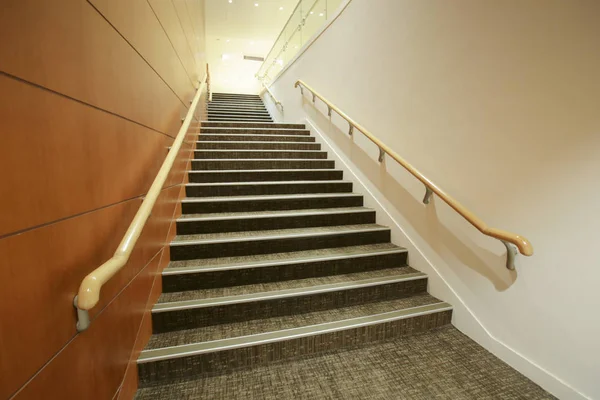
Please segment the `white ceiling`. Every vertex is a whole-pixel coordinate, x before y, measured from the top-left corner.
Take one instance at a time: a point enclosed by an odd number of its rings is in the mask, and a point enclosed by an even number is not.
[[[227,0],[205,0],[206,34],[214,37],[229,38],[238,38],[252,40],[275,40],[289,17],[298,0],[232,0],[232,4]]]
[[[258,82],[254,76],[262,62],[243,60],[243,55],[266,57],[299,0],[231,0],[205,0],[206,45],[207,59],[210,67],[213,91],[218,92],[255,93],[260,89]]]

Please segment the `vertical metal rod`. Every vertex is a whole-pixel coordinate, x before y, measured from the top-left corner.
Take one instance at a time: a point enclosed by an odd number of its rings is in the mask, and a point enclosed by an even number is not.
[[[328,107],[328,117],[331,117],[332,111],[332,109],[329,105]]]
[[[379,155],[378,160],[380,163],[383,162],[385,156],[385,152],[384,152],[383,148],[379,147]]]
[[[88,311],[80,309],[77,304],[78,300],[78,296],[74,296],[74,306],[76,309],[77,315],[77,319],[76,328],[78,332],[82,332],[86,330],[90,325],[90,320]]]
[[[300,87],[301,95],[305,94],[304,93],[303,88],[302,86],[298,86]]]
[[[515,259],[518,253],[516,247],[507,241],[501,240],[501,241],[505,246],[507,250],[507,256],[506,265],[507,269],[511,270],[515,270]]]
[[[430,203],[430,199],[433,193],[433,191],[427,186],[425,186],[426,190],[425,197],[424,195],[423,202],[424,204],[428,204]]]
[[[312,96],[312,100],[314,104],[316,100],[316,96],[313,92]]]
[[[353,125],[349,125],[349,135],[352,136],[353,134],[354,127]]]

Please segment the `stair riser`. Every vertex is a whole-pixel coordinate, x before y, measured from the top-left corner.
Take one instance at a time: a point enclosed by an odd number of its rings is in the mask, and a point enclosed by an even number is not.
[[[390,340],[402,336],[422,332],[449,324],[452,316],[452,311],[445,311],[437,313],[430,314],[373,325],[353,328],[345,330],[253,346],[173,359],[147,363],[138,365],[139,377],[141,386],[151,386],[168,380],[190,378],[202,375],[217,375],[240,369],[251,368],[279,361],[310,355],[316,355],[324,352]]]
[[[303,151],[294,152],[290,151],[259,151],[261,150],[253,151],[217,151],[195,150],[194,155],[195,159],[327,159],[327,152]]]
[[[407,252],[366,256],[323,261],[300,263],[289,265],[277,265],[265,267],[240,269],[177,275],[163,275],[162,280],[162,288],[164,293],[234,286],[264,283],[313,278],[361,272],[406,265],[407,261]]]
[[[253,142],[278,142],[301,143],[315,143],[315,138],[311,136],[295,135],[286,136],[282,135],[262,135],[258,134],[254,135],[228,134],[202,134],[198,136],[197,140],[201,142],[208,141],[224,141],[226,142],[231,141],[238,142],[236,141]]]
[[[224,122],[203,121],[201,124],[202,128],[209,127],[219,127],[242,128],[266,128],[289,129],[306,129],[305,124],[274,123],[238,123]]]
[[[209,117],[214,116],[216,117],[226,115],[238,115],[244,117],[248,116],[249,117],[263,117],[270,118],[269,112],[263,112],[254,110],[249,112],[238,110],[232,110],[234,109],[226,110],[218,110],[210,109],[208,112]]]
[[[280,171],[275,170],[271,171],[249,172],[229,172],[217,173],[209,172],[193,172],[188,174],[190,183],[207,183],[230,182],[255,182],[278,181],[307,180],[341,180],[343,176],[343,171],[336,170],[318,171],[306,171],[302,170],[296,171]]]
[[[196,171],[207,170],[246,170],[259,169],[261,170],[268,169],[333,169],[335,165],[334,160],[245,160],[239,161],[237,160],[192,160],[192,169]]]
[[[317,151],[321,149],[321,145],[318,143],[296,143],[292,142],[280,143],[276,143],[262,142],[258,143],[246,142],[242,143],[230,142],[219,143],[201,142],[196,145],[196,150],[308,150]]]
[[[352,306],[374,302],[398,299],[425,292],[427,285],[427,279],[422,279],[403,282],[361,288],[279,299],[259,301],[193,309],[155,313],[152,314],[153,333],[159,333],[177,330],[245,321],[261,318],[266,318],[320,311]]]
[[[294,184],[286,183],[267,185],[262,184],[250,185],[237,185],[234,183],[230,185],[200,186],[186,186],[186,195],[190,197],[230,196],[260,195],[283,194],[331,193],[343,193],[352,191],[352,182],[318,182],[316,183],[310,183]]]
[[[332,235],[309,237],[293,237],[271,238],[259,240],[252,240],[241,242],[226,242],[178,245],[170,244],[171,260],[184,260],[241,256],[320,249],[336,247],[366,245],[366,244],[385,243],[390,241],[390,230],[378,230],[377,231],[341,233]]]
[[[235,134],[244,135],[259,134],[272,136],[283,135],[287,136],[294,135],[301,135],[306,136],[310,135],[310,131],[305,129],[298,129],[274,130],[270,130],[267,128],[228,128],[226,127],[220,128],[202,127],[200,131],[200,137],[204,133],[218,134],[237,135]]]
[[[209,120],[220,121],[238,121],[236,120],[252,122],[250,121],[265,122],[270,122],[273,120],[269,117],[265,116],[266,117],[258,116],[249,116],[227,115],[220,115],[218,116],[209,116]]]
[[[232,212],[267,211],[286,210],[297,210],[306,209],[325,208],[348,207],[363,206],[363,196],[351,196],[353,197],[311,198],[305,199],[299,198],[295,199],[273,200],[231,201],[225,199],[212,202],[194,203],[182,203],[182,210],[183,214],[203,213]]]
[[[304,215],[292,217],[253,218],[243,219],[213,221],[215,220],[201,221],[177,221],[177,234],[183,235],[188,234],[235,232],[280,229],[286,229],[316,227],[321,226],[335,226],[361,224],[375,223],[375,211],[371,212],[361,212],[338,214],[320,215]]]

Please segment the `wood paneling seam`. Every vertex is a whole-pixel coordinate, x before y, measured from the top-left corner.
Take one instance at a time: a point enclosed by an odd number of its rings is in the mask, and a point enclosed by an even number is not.
[[[150,63],[133,45],[110,21],[99,9],[92,4],[90,0],[87,0],[87,2],[119,35],[123,39],[140,57],[156,74],[173,93],[180,101],[187,110],[190,107],[186,104],[185,100],[180,98],[179,96],[175,91],[168,83]]]
[[[159,18],[154,9],[150,3],[149,0],[147,0],[147,2],[149,6],[156,18],[158,22],[162,28],[174,51],[189,79],[191,84],[195,89],[194,83],[187,70],[182,60],[166,30]]]
[[[148,129],[160,134],[168,137],[174,139],[171,135],[139,122],[109,110],[104,109],[100,107],[86,102],[68,95],[49,88],[34,82],[29,81],[25,79],[7,72],[0,70],[0,74],[7,77],[29,85],[52,93],[76,102],[117,117],[125,120]]]
[[[4,239],[33,230],[42,228],[58,223],[71,219],[79,217],[98,211],[125,203],[132,200],[139,199],[146,195],[145,193],[139,195],[102,206],[94,209],[71,215],[41,224],[29,227],[19,230],[0,236],[0,240]],[[177,183],[172,185],[163,187],[160,192],[181,185],[181,183]]]

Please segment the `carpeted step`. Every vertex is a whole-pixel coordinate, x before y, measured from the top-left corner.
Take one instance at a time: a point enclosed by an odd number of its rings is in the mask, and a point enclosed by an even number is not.
[[[244,123],[242,122],[225,122],[205,121],[201,121],[200,124],[202,128],[213,127],[245,128],[265,128],[288,129],[306,129],[305,124],[279,123],[256,123],[248,122]]]
[[[238,257],[224,257],[209,259],[174,261],[162,272],[162,289],[164,293],[220,287],[227,287],[239,285],[240,276],[246,284],[253,284],[292,280],[376,270],[384,268],[405,266],[407,261],[407,250],[389,243],[366,245],[281,253],[266,254]]]
[[[248,111],[242,110],[238,108],[230,108],[224,109],[213,109],[215,108],[208,109],[209,116],[214,115],[214,116],[223,115],[231,115],[254,116],[264,116],[271,117],[267,110],[262,111],[260,110],[252,110]]]
[[[246,196],[212,197],[194,198],[186,198],[182,200],[182,213],[186,214],[191,213],[245,212],[250,211],[291,210],[322,208],[351,207],[363,206],[363,195],[352,193],[327,193],[325,194],[309,194]]]
[[[191,160],[192,170],[198,171],[203,170],[242,170],[265,169],[333,169],[336,163],[332,160],[304,159],[262,159],[258,160],[246,159],[239,159],[235,160],[229,159],[205,159],[201,160]]]
[[[352,192],[352,182],[348,181],[277,181],[275,182],[238,182],[212,183],[192,183],[186,184],[186,197],[220,196],[272,195],[279,194],[295,194],[318,193],[329,193]]]
[[[238,170],[188,171],[189,183],[196,183],[225,182],[246,182],[283,181],[302,180],[306,181],[329,180],[341,180],[343,177],[343,171],[330,169],[309,169],[305,170],[297,169],[289,170]]]
[[[316,143],[315,137],[303,135],[280,135],[258,134],[226,134],[228,133],[219,134],[201,133],[197,138],[197,142],[222,142],[226,141],[243,142],[285,142],[308,143]]]
[[[321,144],[317,143],[287,142],[280,142],[272,141],[274,142],[262,141],[198,141],[196,145],[196,150],[297,150],[309,150],[316,151],[321,150]]]
[[[257,128],[249,127],[206,127],[202,126],[200,130],[200,136],[208,133],[213,134],[223,134],[232,135],[236,134],[243,135],[282,135],[286,136],[295,135],[310,135],[310,130],[299,128],[283,128],[255,127]]]
[[[212,150],[194,150],[194,159],[327,159],[327,152],[323,151],[299,150],[221,150],[216,149]]]
[[[141,386],[146,387],[174,379],[182,379],[252,367],[301,356],[311,355],[352,346],[383,341],[449,324],[452,312],[451,306],[426,294],[399,299],[355,305],[343,308],[297,315],[274,317],[246,322],[233,323],[154,335],[138,359],[138,369]]]
[[[170,245],[171,261],[223,257],[227,257],[253,255],[319,249],[337,247],[361,245],[390,242],[390,228],[374,224],[362,224],[360,225],[350,225],[310,228],[241,232],[233,232],[176,236]]]
[[[204,214],[185,214],[176,220],[177,234],[183,235],[203,233],[232,232],[301,228],[325,226],[357,225],[375,223],[375,211],[364,207],[354,207],[350,208],[295,210],[251,212]]]
[[[209,120],[214,121],[233,121],[264,122],[272,122],[271,118],[267,116],[247,116],[225,115],[221,115],[219,116],[209,116]]]
[[[156,333],[215,325],[325,310],[406,297],[425,292],[427,285],[427,276],[409,267],[397,267],[354,273],[258,284],[244,284],[243,277],[240,277],[240,286],[167,293],[162,294],[152,311],[152,320],[153,332]]]

